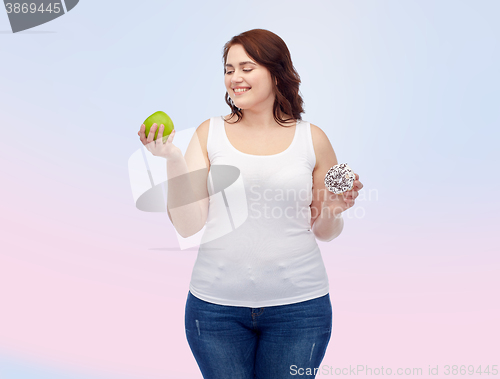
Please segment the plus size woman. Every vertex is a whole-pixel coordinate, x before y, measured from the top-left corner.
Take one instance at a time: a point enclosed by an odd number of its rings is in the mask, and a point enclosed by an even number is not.
[[[190,348],[205,379],[278,379],[295,377],[314,378],[327,349],[332,329],[332,312],[327,274],[316,239],[330,241],[337,237],[343,228],[342,212],[353,206],[362,185],[357,174],[353,189],[337,196],[325,189],[324,178],[328,170],[338,163],[331,143],[321,128],[301,119],[303,101],[299,93],[300,78],[293,66],[288,48],[280,37],[268,30],[254,29],[234,37],[225,45],[223,54],[225,99],[232,112],[208,119],[199,126],[184,156],[173,143],[175,131],[165,141],[153,139],[157,127],[161,136],[164,127],[154,125],[146,139],[143,125],[138,133],[151,154],[166,157],[169,182],[168,213],[177,231],[184,237],[192,236],[206,226],[204,237],[226,228],[230,231],[217,238],[207,238],[200,246],[192,274],[185,309],[185,332]],[[228,194],[225,198],[226,206],[215,206],[210,167],[219,165],[237,167],[246,195],[244,201]],[[234,216],[228,219],[228,212],[245,206],[246,220],[235,229]],[[192,175],[200,167],[207,167],[203,175]],[[170,178],[185,178],[174,183]]]

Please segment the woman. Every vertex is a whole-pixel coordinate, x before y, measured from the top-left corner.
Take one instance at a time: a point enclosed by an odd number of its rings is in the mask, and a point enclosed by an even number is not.
[[[326,135],[319,127],[302,120],[303,102],[299,93],[300,78],[293,66],[288,48],[281,38],[268,30],[254,29],[233,37],[225,46],[223,55],[227,105],[231,107],[231,114],[207,120],[199,126],[184,157],[173,143],[174,131],[163,144],[162,139],[153,140],[157,125],[153,126],[147,139],[142,125],[139,133],[142,141],[154,155],[167,157],[168,178],[184,178],[182,186],[169,181],[168,214],[179,233],[184,237],[192,235],[206,226],[205,235],[219,228],[228,210],[208,206],[213,194],[207,186],[207,177],[211,165],[230,165],[238,168],[244,182],[248,214],[244,223],[223,236],[201,245],[193,271],[186,304],[185,329],[189,345],[205,379],[247,378],[276,379],[300,376],[314,379],[331,337],[332,313],[327,275],[316,240],[329,241],[341,234],[343,226],[342,212],[352,206],[362,185],[357,174],[353,189],[338,196],[326,190],[323,180],[329,168],[338,163],[333,149]],[[201,163],[209,169],[203,177],[191,175]],[[204,162],[196,161],[197,142]],[[235,200],[227,196],[229,212]],[[161,124],[158,135],[164,134]]]

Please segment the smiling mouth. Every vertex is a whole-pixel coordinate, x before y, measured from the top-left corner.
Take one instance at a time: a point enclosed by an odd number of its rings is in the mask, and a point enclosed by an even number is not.
[[[237,90],[233,89],[234,94],[237,95],[239,95],[247,92],[252,88],[246,88],[248,89],[244,89],[243,91],[235,91]]]

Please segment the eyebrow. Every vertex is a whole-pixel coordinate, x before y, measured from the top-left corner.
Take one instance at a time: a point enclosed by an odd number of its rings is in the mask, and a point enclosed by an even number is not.
[[[257,65],[253,62],[249,61],[243,61],[245,62],[240,62],[239,65],[241,66],[246,64],[250,64]],[[235,67],[231,64],[226,64],[225,67]]]

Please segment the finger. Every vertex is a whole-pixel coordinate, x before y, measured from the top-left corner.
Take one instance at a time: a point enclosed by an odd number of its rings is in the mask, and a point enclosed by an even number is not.
[[[355,173],[355,180],[359,180],[359,175]]]
[[[357,198],[359,194],[358,191],[352,190],[351,192],[350,190],[345,199],[348,201],[353,201]]]
[[[149,143],[153,142],[155,133],[157,128],[157,124],[155,122],[150,129],[147,139],[148,143]]]
[[[158,134],[156,140],[162,142],[163,144],[163,136],[164,126],[162,123],[159,128]]]
[[[172,143],[175,133],[175,128],[170,134],[167,140],[167,142]]]
[[[138,135],[139,135],[142,142],[144,142],[146,140],[145,133],[145,126],[146,125],[142,124],[138,133]]]
[[[159,132],[155,133],[154,133],[153,137],[156,143],[157,142],[161,142],[162,135],[161,132],[162,134],[161,128],[162,130],[161,125],[159,127],[158,124],[156,130]],[[156,134],[156,139],[155,137]]]

